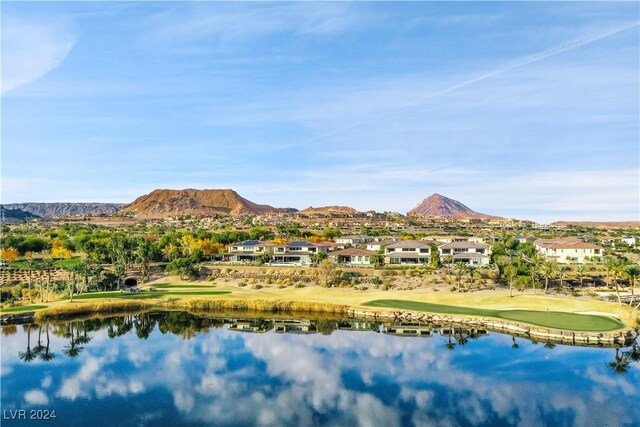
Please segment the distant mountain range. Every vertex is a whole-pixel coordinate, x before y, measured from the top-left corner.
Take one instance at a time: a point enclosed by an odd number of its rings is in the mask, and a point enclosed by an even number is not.
[[[3,224],[16,224],[31,220],[40,218],[40,217],[29,212],[19,209],[7,209],[5,205],[0,205],[0,219]]]
[[[85,215],[110,214],[118,211],[123,208],[126,204],[112,203],[80,203],[63,202],[59,203],[13,203],[3,205],[7,209],[19,209],[40,217],[47,218],[59,217],[73,215]]]
[[[551,225],[559,227],[578,226],[584,227],[601,228],[640,228],[640,221],[611,221],[607,222],[589,221],[558,221],[551,224]]]
[[[480,219],[499,219],[502,217],[493,216],[476,212],[460,202],[436,193],[425,199],[414,208],[407,214],[412,215],[431,217],[440,217],[456,219],[467,219],[471,218]]]
[[[229,214],[233,215],[252,214],[262,214],[292,212],[297,210],[289,208],[277,208],[267,205],[260,205],[243,198],[232,189],[207,189],[203,190],[191,189],[179,190],[159,189],[138,198],[132,203],[122,209],[122,213],[133,213],[137,219],[158,219],[167,217],[184,215],[205,216],[216,214]]]

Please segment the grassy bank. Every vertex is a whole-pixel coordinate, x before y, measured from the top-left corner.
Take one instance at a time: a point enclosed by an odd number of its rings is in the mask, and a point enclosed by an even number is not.
[[[36,310],[36,316],[53,316],[59,318],[94,312],[143,308],[198,310],[206,311],[239,310],[287,313],[299,312],[344,313],[348,307],[365,309],[369,311],[390,311],[397,309],[466,316],[477,316],[558,329],[601,332],[637,326],[637,316],[632,316],[630,307],[608,302],[549,295],[518,295],[511,298],[505,292],[452,293],[423,290],[405,291],[398,290],[384,291],[371,289],[365,292],[350,288],[328,288],[309,286],[303,288],[266,286],[261,289],[252,289],[233,281],[212,283],[203,281],[185,283],[175,278],[165,278],[146,286],[158,288],[157,292],[146,291],[139,293],[102,292],[76,295],[73,302],[62,300],[46,303],[48,307],[15,307],[1,311],[1,313]],[[581,312],[590,312],[608,314],[620,318],[620,322],[605,316],[592,316],[577,314]],[[381,301],[402,301],[391,303]]]
[[[553,311],[540,311],[516,309],[509,309],[501,310],[454,306],[403,300],[394,300],[383,299],[368,302],[362,305],[367,307],[388,308],[433,313],[486,317],[518,322],[550,328],[586,332],[602,332],[616,330],[624,328],[624,324],[611,317]]]

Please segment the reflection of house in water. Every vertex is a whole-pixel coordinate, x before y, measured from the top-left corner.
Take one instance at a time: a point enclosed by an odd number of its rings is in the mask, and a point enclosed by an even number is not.
[[[308,334],[317,333],[317,328],[315,324],[310,321],[306,320],[274,320],[274,331],[278,333],[293,333]]]
[[[233,319],[229,324],[229,330],[233,331],[262,333],[266,332],[272,328],[271,322],[267,320],[257,319]]]
[[[433,324],[429,323],[394,322],[394,323],[385,324],[385,334],[392,334],[400,336],[421,336],[428,337],[433,336]]]
[[[488,335],[487,330],[481,329],[472,329],[456,327],[440,327],[439,330],[440,335],[445,336],[451,335],[454,336],[462,336],[466,338],[474,337],[478,337],[484,335]]]
[[[365,331],[378,331],[379,327],[379,322],[372,322],[356,320],[344,320],[338,322],[338,329],[342,330]]]

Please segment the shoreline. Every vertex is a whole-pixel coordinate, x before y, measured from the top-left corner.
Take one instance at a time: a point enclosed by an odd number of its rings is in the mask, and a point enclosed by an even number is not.
[[[36,311],[12,313],[0,313],[0,321],[2,325],[35,323],[56,320],[61,321],[129,313],[139,314],[152,311],[183,311],[200,315],[230,314],[273,315],[281,315],[307,317],[311,315],[337,316],[341,318],[370,320],[384,322],[397,322],[442,325],[454,325],[509,334],[534,340],[547,341],[570,345],[619,347],[627,345],[638,336],[637,330],[625,323],[623,328],[610,331],[581,331],[533,325],[527,323],[481,316],[426,312],[409,310],[374,308],[332,303],[297,300],[276,300],[260,299],[255,298],[186,298],[158,299],[154,301],[121,301],[108,299],[92,302],[76,301]],[[617,317],[615,313],[599,312],[613,318]]]

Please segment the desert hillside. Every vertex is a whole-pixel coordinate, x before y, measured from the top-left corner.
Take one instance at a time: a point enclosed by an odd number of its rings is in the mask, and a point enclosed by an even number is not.
[[[122,213],[133,213],[137,218],[146,219],[164,218],[169,216],[190,215],[198,217],[219,214],[241,215],[246,214],[263,214],[289,211],[289,209],[280,209],[267,205],[260,205],[243,198],[232,189],[207,189],[203,190],[193,189],[176,190],[164,189],[159,189],[138,198],[132,203],[122,209]]]

